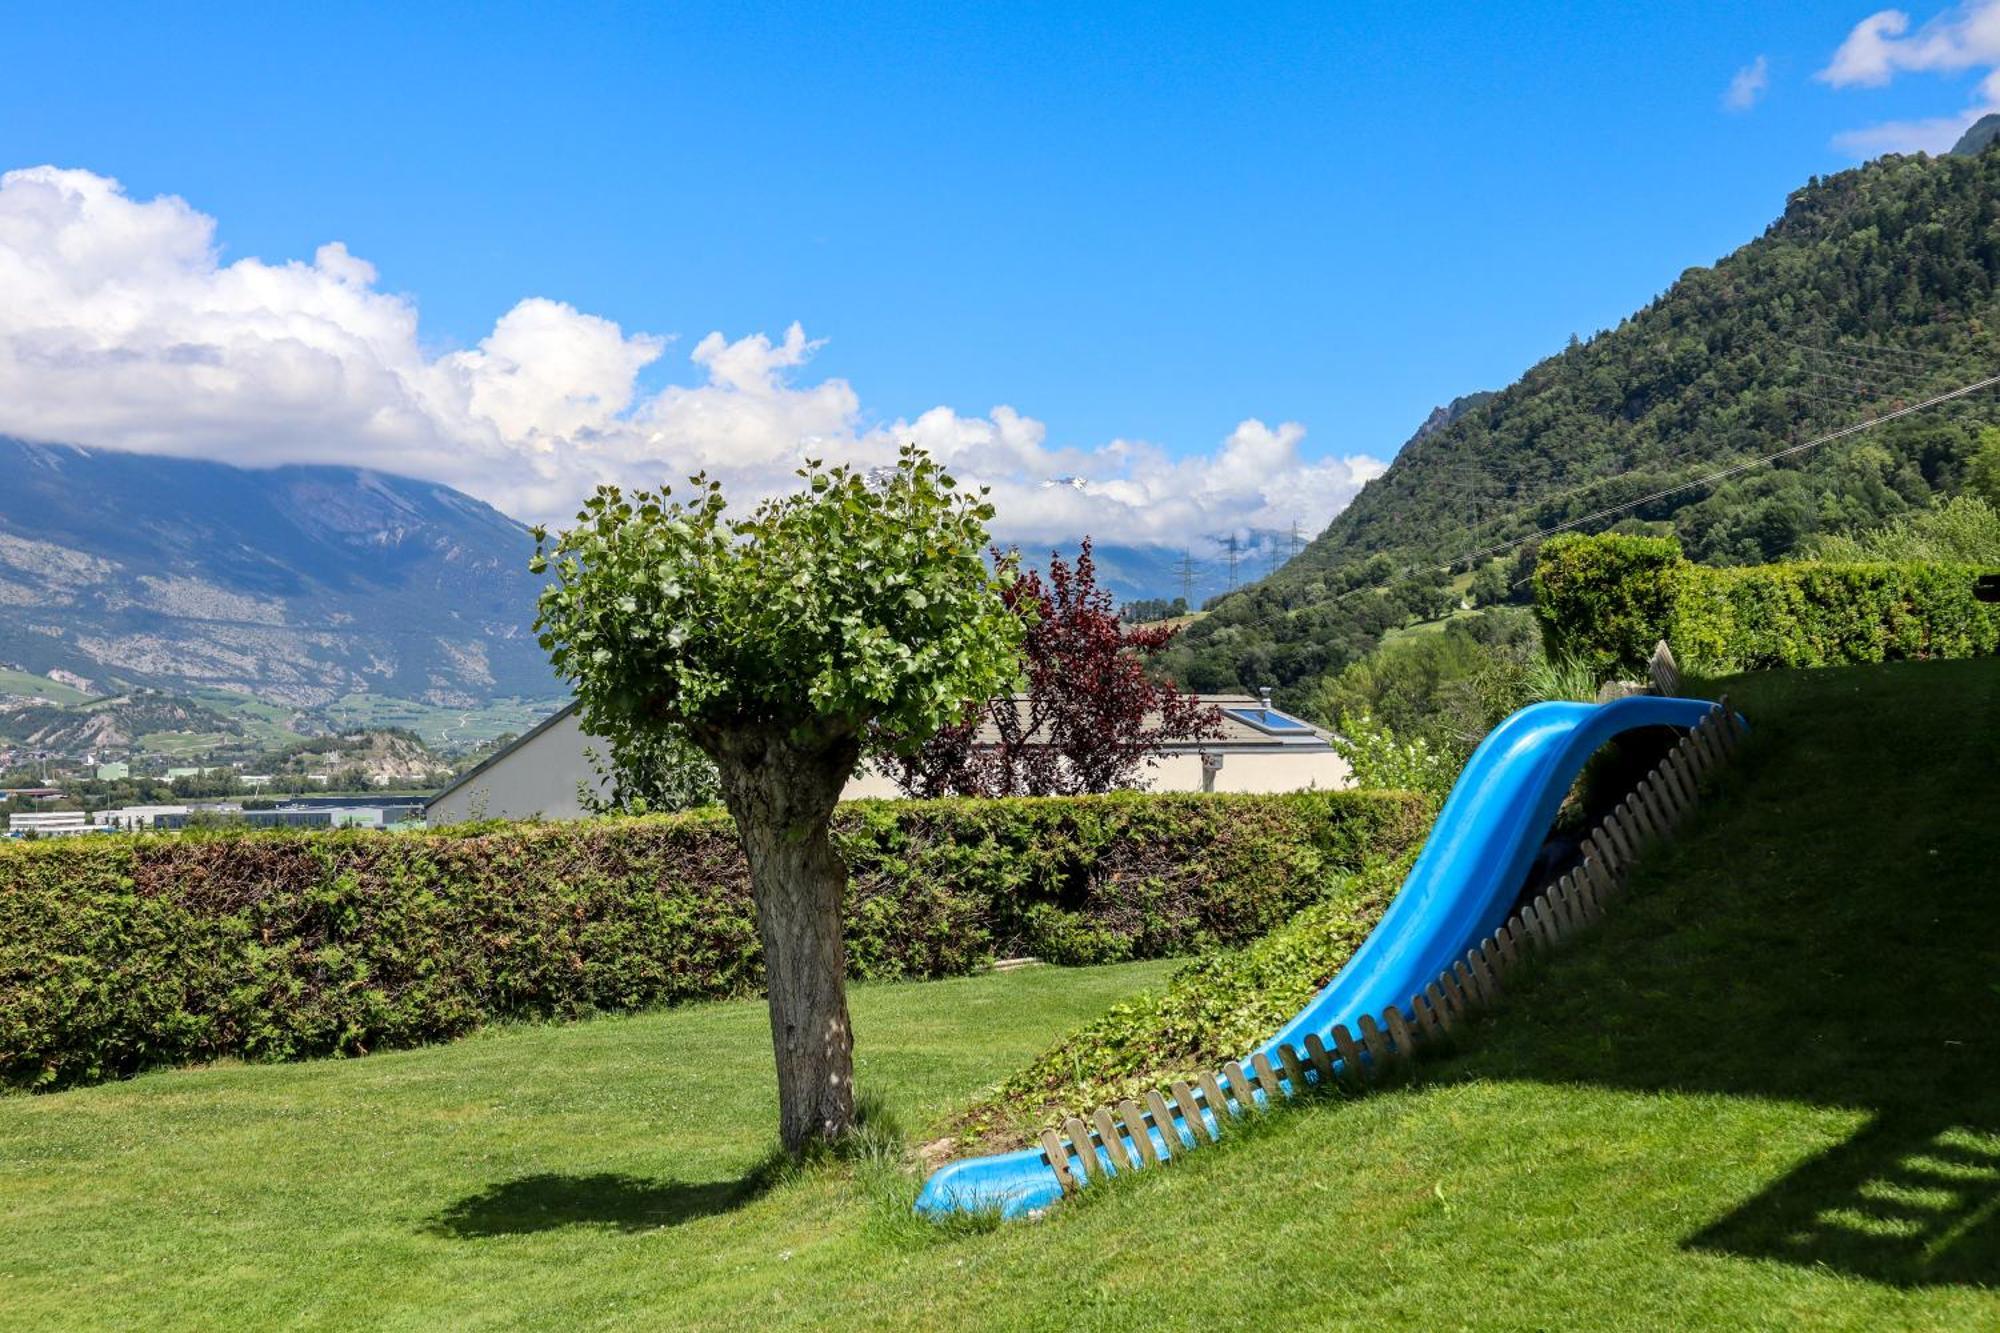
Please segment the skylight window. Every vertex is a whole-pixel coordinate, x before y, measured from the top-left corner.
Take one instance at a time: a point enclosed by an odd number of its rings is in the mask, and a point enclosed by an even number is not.
[[[1223,709],[1226,716],[1271,735],[1288,735],[1311,734],[1312,728],[1304,722],[1271,708],[1265,707],[1239,707]]]

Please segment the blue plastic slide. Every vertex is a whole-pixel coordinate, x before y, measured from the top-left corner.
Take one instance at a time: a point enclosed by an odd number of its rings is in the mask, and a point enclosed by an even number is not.
[[[1603,704],[1541,703],[1513,713],[1490,733],[1467,762],[1400,892],[1348,964],[1259,1051],[1274,1058],[1281,1043],[1302,1050],[1309,1031],[1326,1040],[1336,1024],[1357,1028],[1359,1018],[1399,1005],[1410,1019],[1409,1000],[1504,923],[1569,789],[1592,754],[1617,734],[1646,727],[1692,728],[1716,708],[1709,701],[1636,695]],[[1015,1218],[1045,1207],[1061,1197],[1061,1185],[1037,1148],[949,1162],[929,1177],[915,1207],[930,1214],[996,1209]],[[1193,1142],[1192,1127],[1176,1126],[1182,1136]],[[1177,1152],[1180,1142],[1161,1144]]]

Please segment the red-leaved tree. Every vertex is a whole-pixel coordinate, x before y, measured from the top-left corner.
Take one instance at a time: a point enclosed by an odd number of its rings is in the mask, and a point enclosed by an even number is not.
[[[1046,581],[1033,570],[1018,573],[1002,595],[1024,624],[1022,692],[971,705],[959,723],[940,729],[914,754],[878,757],[907,796],[1091,795],[1133,785],[1161,744],[1208,739],[1220,733],[1217,711],[1171,683],[1148,676],[1142,658],[1168,644],[1179,630],[1169,626],[1128,626],[1118,619],[1110,592],[1097,587],[1091,541],[1085,538],[1074,566],[1052,553]],[[995,558],[1018,566],[1015,554]]]

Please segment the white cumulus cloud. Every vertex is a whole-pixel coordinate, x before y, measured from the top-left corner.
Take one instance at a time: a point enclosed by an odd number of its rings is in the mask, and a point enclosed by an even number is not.
[[[1882,88],[1904,73],[1956,74],[1971,70],[1983,71],[1973,104],[1953,115],[1887,122],[1835,135],[1834,146],[1861,158],[1887,152],[1945,152],[1977,118],[2000,109],[2000,0],[1972,0],[1934,16],[1913,31],[1909,12],[1885,8],[1856,23],[1817,78],[1835,88]]]
[[[972,417],[940,405],[907,420],[871,418],[846,380],[809,375],[815,344],[796,323],[779,336],[706,334],[690,350],[691,381],[643,392],[639,374],[663,357],[670,342],[540,296],[521,300],[471,349],[427,351],[413,301],[378,288],[375,268],[336,241],[319,247],[311,261],[222,260],[214,220],[178,198],[132,199],[115,180],[83,170],[37,167],[0,174],[0,434],[257,466],[305,462],[356,464],[441,481],[530,520],[566,520],[595,484],[653,485],[705,470],[745,498],[786,489],[806,456],[873,466],[913,439],[995,494],[998,536],[1030,544],[1094,535],[1102,542],[1174,544],[1254,528],[1322,527],[1383,464],[1369,457],[1312,457],[1301,425],[1245,420],[1209,455],[1180,458],[1144,441],[1052,446],[1045,424],[1004,405]]]
[[[1738,69],[1722,97],[1723,106],[1730,111],[1747,111],[1754,107],[1768,89],[1769,79],[1768,58],[1760,53],[1751,63]]]

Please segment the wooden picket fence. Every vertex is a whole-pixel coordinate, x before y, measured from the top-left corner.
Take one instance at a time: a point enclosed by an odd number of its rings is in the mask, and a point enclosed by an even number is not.
[[[1649,672],[1654,693],[1666,697],[1679,697],[1682,686],[1681,676],[1678,666],[1669,646],[1664,640],[1659,640],[1649,660]]]
[[[1584,840],[1582,862],[1534,897],[1496,931],[1405,1003],[1357,1020],[1358,1033],[1337,1024],[1325,1038],[1309,1032],[1301,1050],[1281,1044],[1275,1063],[1261,1051],[1246,1066],[1233,1060],[1218,1069],[1067,1120],[1040,1135],[1042,1154],[1068,1195],[1092,1178],[1172,1161],[1187,1151],[1219,1139],[1232,1118],[1260,1110],[1315,1085],[1359,1089],[1390,1078],[1498,998],[1504,979],[1532,954],[1553,951],[1596,922],[1622,891],[1625,874],[1645,846],[1670,836],[1693,811],[1703,778],[1732,756],[1740,737],[1725,695],[1718,708],[1693,729]],[[1653,676],[1660,684],[1662,654],[1656,651]],[[1672,671],[1671,653],[1665,653],[1665,670]]]

